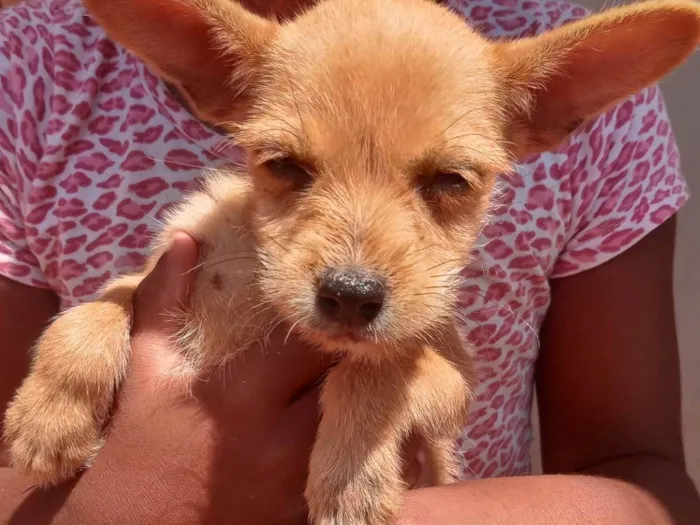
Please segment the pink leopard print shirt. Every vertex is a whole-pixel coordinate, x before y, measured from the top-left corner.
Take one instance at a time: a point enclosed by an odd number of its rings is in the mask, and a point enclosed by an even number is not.
[[[192,187],[201,166],[217,166],[235,157],[235,148],[221,148],[222,138],[212,133],[188,113],[149,70],[125,50],[108,41],[77,0],[33,0],[0,13],[0,274],[23,283],[56,291],[65,306],[88,300],[110,276],[135,269],[145,260],[150,232],[162,211]],[[460,444],[464,457],[464,478],[527,474],[530,468],[531,412],[534,364],[538,354],[538,332],[550,302],[548,281],[587,270],[619,254],[677,211],[687,198],[687,188],[680,173],[678,154],[659,90],[650,89],[630,99],[574,136],[566,148],[528,160],[502,182],[502,194],[495,214],[477,247],[474,262],[464,272],[464,286],[459,306],[467,337],[476,349],[481,380],[478,399]],[[453,7],[489,36],[528,36],[587,14],[581,7],[559,1],[516,0],[454,0]]]

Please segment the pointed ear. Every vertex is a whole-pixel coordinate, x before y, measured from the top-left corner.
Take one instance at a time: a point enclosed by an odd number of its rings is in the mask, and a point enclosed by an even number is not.
[[[226,0],[84,0],[84,4],[113,40],[124,46],[154,69],[156,73],[179,89],[202,118],[217,123],[236,118],[246,106],[247,90],[254,80],[266,48],[274,37],[278,24],[246,11],[238,2]]]
[[[616,8],[532,38],[493,45],[494,65],[505,85],[506,109],[508,113],[510,139],[515,145],[516,158],[554,148],[585,121],[600,114],[616,103],[653,84],[685,60],[700,43],[700,7],[693,2],[667,0],[646,2],[626,7]]]

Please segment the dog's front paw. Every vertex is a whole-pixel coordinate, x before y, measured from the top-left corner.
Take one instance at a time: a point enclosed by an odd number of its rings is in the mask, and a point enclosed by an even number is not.
[[[309,508],[310,523],[314,525],[393,525],[401,500],[401,494],[397,487],[393,487],[391,482],[384,480],[380,483],[364,483],[368,480],[356,480],[356,482],[342,486],[335,485],[331,482],[319,483],[310,482],[307,487],[306,497]]]
[[[4,433],[5,440],[9,447],[11,465],[29,477],[32,482],[41,486],[52,486],[70,478],[83,468],[101,447],[100,424],[96,417],[94,408],[85,402],[57,392],[49,393],[30,379],[19,391],[15,399],[9,406],[5,414]]]
[[[331,504],[321,512],[310,512],[310,522],[314,525],[395,525],[395,520],[394,510],[389,507],[384,507],[380,502],[354,502],[356,506],[346,500],[335,505]]]

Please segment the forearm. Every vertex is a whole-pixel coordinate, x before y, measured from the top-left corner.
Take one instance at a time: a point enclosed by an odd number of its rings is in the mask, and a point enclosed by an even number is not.
[[[607,524],[622,525],[692,525],[700,523],[700,501],[696,489],[681,467],[661,459],[632,458],[608,463],[579,475],[537,476],[491,479],[460,483],[452,486],[414,491],[407,498],[400,525],[445,525],[478,524],[541,525]]]
[[[70,523],[59,516],[61,507],[65,501],[68,491],[53,491],[49,492],[37,491],[31,488],[26,478],[13,469],[9,468],[0,468],[0,523],[12,525],[28,525],[32,524],[53,525],[61,525]]]
[[[122,525],[145,525],[149,524],[168,525],[178,525],[202,523],[202,508],[206,507],[205,499],[195,502],[192,493],[198,491],[188,491],[190,498],[182,497],[174,502],[170,497],[171,485],[155,479],[145,484],[142,479],[134,482],[132,478],[121,481],[105,472],[97,472],[95,476],[90,470],[84,475],[60,486],[42,490],[29,485],[27,478],[10,468],[0,468],[0,524],[15,525],[93,525],[97,523],[118,523]]]

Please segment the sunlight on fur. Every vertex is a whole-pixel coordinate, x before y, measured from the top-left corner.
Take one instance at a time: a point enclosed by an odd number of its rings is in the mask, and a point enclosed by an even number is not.
[[[690,1],[654,1],[614,9],[533,38],[511,42],[487,42],[450,10],[427,0],[326,0],[285,24],[263,19],[226,0],[84,0],[87,6],[113,39],[124,45],[180,90],[199,117],[225,129],[247,154],[246,165],[208,174],[204,189],[188,197],[166,220],[143,272],[110,282],[98,300],[67,310],[48,328],[37,345],[33,368],[6,413],[5,434],[14,464],[44,486],[70,478],[97,454],[103,441],[103,428],[128,365],[133,292],[161,255],[174,232],[187,231],[201,243],[201,258],[189,308],[177,314],[184,327],[178,339],[184,355],[183,375],[217,368],[280,325],[342,359],[326,378],[322,395],[323,416],[311,460],[306,495],[314,525],[383,525],[392,523],[405,488],[401,479],[401,445],[412,431],[423,438],[437,485],[456,479],[453,443],[465,423],[473,384],[473,364],[452,319],[460,272],[487,219],[497,177],[508,172],[519,158],[557,147],[582,124],[670,72],[697,48],[700,31],[700,9]]]

